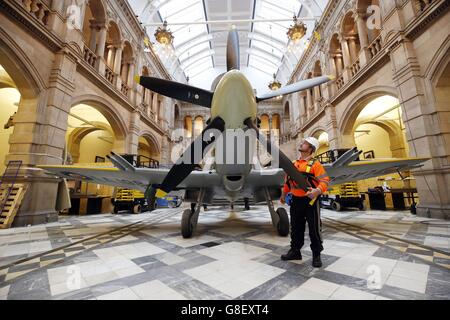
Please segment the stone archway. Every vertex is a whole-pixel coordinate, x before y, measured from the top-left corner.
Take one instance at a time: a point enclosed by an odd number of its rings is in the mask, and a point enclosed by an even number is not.
[[[85,95],[74,98],[71,103],[71,107],[81,104],[85,104],[90,106],[97,110],[106,118],[108,122],[111,126],[115,139],[113,150],[117,152],[122,152],[122,153],[127,151],[126,143],[127,131],[127,127],[123,119],[119,116],[119,112],[109,103],[101,97],[93,95]]]
[[[91,121],[93,122],[90,122],[96,126],[91,127],[81,128],[77,128],[73,130],[68,138],[67,146],[67,150],[71,157],[73,163],[79,163],[81,143],[84,138],[90,134],[97,131],[106,131],[112,134],[111,127],[102,122]]]
[[[138,142],[138,154],[142,159],[140,160],[141,165],[153,167],[160,164],[159,163],[161,160],[161,147],[154,135],[149,132],[145,132],[140,135]],[[153,160],[157,160],[156,164]]]
[[[371,101],[382,96],[388,96],[397,97],[397,91],[395,88],[386,86],[375,86],[370,88],[369,88],[362,91],[352,99],[343,113],[343,116],[338,123],[338,132],[340,132],[339,144],[340,148],[353,148],[354,144],[353,133],[355,124],[358,117],[361,112],[367,105]]]

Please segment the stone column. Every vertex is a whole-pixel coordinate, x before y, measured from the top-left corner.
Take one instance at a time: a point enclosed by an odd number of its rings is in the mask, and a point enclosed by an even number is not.
[[[356,44],[356,35],[351,35],[347,38],[349,49],[351,61],[353,63],[355,63],[358,58],[358,54],[359,54]]]
[[[362,66],[366,65],[369,60],[369,54],[368,50],[369,42],[366,23],[364,17],[365,13],[358,12],[358,13],[354,15],[354,18],[356,22],[358,31],[358,34],[361,46],[360,57],[360,62],[361,66]]]
[[[35,165],[60,165],[63,161],[63,151],[66,147],[65,136],[67,128],[68,114],[71,107],[72,96],[75,86],[75,78],[77,58],[68,51],[61,51],[56,54],[50,74],[53,74],[48,83],[48,87],[36,96],[27,91],[22,94],[15,120],[14,130],[9,139],[10,147],[9,153],[6,157],[5,162],[16,160],[22,161],[22,165],[15,183],[28,185],[28,189],[13,223],[14,227],[57,221],[58,215],[56,208],[58,193],[58,186],[61,179],[46,175],[42,169],[38,169]]]
[[[325,105],[325,117],[326,121],[325,125],[327,129],[328,136],[329,142],[329,146],[330,150],[339,148],[339,134],[337,125],[336,114],[334,106],[330,104]]]
[[[134,86],[135,80],[134,82],[135,70],[135,65],[134,61],[129,64],[128,73],[128,79],[127,83],[130,88],[133,88]]]
[[[97,57],[96,63],[96,67],[99,73],[103,75],[105,74],[105,66],[106,64],[104,56],[105,52],[106,42],[107,32],[107,28],[104,24],[100,26],[100,30],[99,30],[97,47],[95,52]]]
[[[436,129],[436,124],[445,119],[444,115],[437,113],[436,107],[426,99],[426,91],[420,65],[417,59],[413,43],[404,38],[394,44],[389,49],[393,73],[394,84],[398,88],[403,120],[406,130],[406,135],[409,146],[409,152],[412,157],[427,157],[432,159],[424,163],[422,168],[411,171],[415,178],[419,196],[419,204],[416,211],[419,216],[446,219],[450,219],[450,197],[448,191],[448,181],[450,181],[450,174],[445,162],[439,155],[438,142],[445,144],[442,129]]]
[[[191,119],[192,125],[192,131],[191,135],[192,133],[192,138],[194,139],[196,138],[195,133],[195,119],[193,115]]]
[[[350,66],[351,66],[351,61],[348,44],[347,39],[346,37],[340,36],[339,40],[341,44],[342,51],[344,63],[344,67],[346,68]]]
[[[158,96],[155,92],[153,95],[152,102],[152,104],[151,109],[154,115],[156,115],[157,109],[158,100]],[[155,120],[154,116],[152,120]]]
[[[95,53],[96,52],[97,40],[97,25],[95,20],[90,20],[90,25],[89,27],[91,31],[91,35],[89,41],[89,49],[93,52]]]
[[[301,94],[300,92],[300,97],[299,101],[300,103],[300,112],[302,121],[302,125],[303,125],[307,118],[307,113],[308,115],[307,108],[307,107],[305,103],[305,93],[303,92]]]
[[[310,110],[312,110],[314,104],[312,95],[312,91],[313,90],[309,89],[307,91],[307,106],[308,114]]]
[[[319,86],[315,86],[313,89],[314,91],[315,103],[317,108],[318,108],[320,103],[321,97],[321,93],[320,88]]]
[[[351,75],[350,70],[352,63],[350,55],[348,43],[346,38],[342,36],[340,38],[344,63],[344,68],[343,72],[344,78],[344,82],[346,83],[351,79]]]
[[[131,114],[131,116],[130,127],[128,140],[129,142],[129,152],[132,154],[138,154],[139,137],[140,127],[140,116],[139,112],[135,111]]]
[[[96,50],[95,54],[96,52],[97,57],[104,57],[105,47],[106,45],[107,29],[106,25],[102,25],[100,28],[99,33],[97,46]]]
[[[108,48],[107,63],[108,67],[111,68],[114,72],[114,61],[116,50],[116,48],[112,45],[111,45],[106,48]]]
[[[116,88],[119,90],[121,90],[121,85],[122,83],[120,75],[122,60],[123,45],[120,44],[115,46],[115,50],[114,65],[113,71],[116,76]]]
[[[337,76],[338,76],[342,75],[344,68],[342,57],[342,54],[338,53],[336,54],[335,55],[335,63],[337,72]]]
[[[67,28],[67,27],[64,22],[64,1],[58,0],[53,0],[50,8],[51,10],[48,17],[47,24],[50,30],[54,31],[57,34],[62,37],[64,36],[64,33]]]

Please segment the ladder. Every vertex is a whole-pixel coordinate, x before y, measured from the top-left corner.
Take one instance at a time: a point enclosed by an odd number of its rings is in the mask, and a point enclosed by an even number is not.
[[[16,184],[17,177],[23,161],[10,161],[1,179],[0,184],[0,228],[2,229],[11,227],[15,216],[17,213],[24,196],[26,189],[26,185],[20,184]]]

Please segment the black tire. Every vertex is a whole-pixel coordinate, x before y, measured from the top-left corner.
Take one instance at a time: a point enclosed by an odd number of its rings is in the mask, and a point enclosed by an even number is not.
[[[288,216],[287,211],[283,208],[278,208],[276,212],[277,213],[279,217],[279,221],[277,226],[277,230],[280,236],[283,237],[287,237],[289,234],[290,225]]]
[[[246,199],[244,199],[244,209],[247,211],[251,210],[250,209],[249,201],[246,197]]]
[[[331,205],[331,208],[335,211],[341,211],[342,208],[340,203],[339,203],[335,201],[333,201]]]
[[[120,213],[119,212],[119,206],[118,205],[114,205],[113,209],[113,213],[116,214]]]
[[[135,214],[140,214],[142,212],[142,208],[141,204],[135,204],[132,209],[132,213]]]
[[[192,211],[188,209],[184,211],[182,215],[181,225],[181,229],[182,237],[186,239],[191,238],[193,234],[193,228],[191,220],[192,215]]]

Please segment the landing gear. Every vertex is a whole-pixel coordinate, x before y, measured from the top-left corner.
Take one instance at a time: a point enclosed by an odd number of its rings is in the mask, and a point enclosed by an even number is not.
[[[181,226],[181,231],[183,238],[191,238],[194,230],[194,227],[192,223],[193,212],[189,209],[188,209],[184,211],[182,215]]]
[[[264,189],[267,204],[269,211],[271,215],[272,221],[273,226],[277,229],[278,233],[281,237],[285,237],[289,235],[290,224],[288,216],[286,210],[283,208],[279,208],[275,211],[272,199],[271,200],[270,194],[267,188]]]
[[[181,229],[182,237],[186,239],[191,238],[197,226],[200,210],[203,205],[203,201],[205,193],[205,189],[201,189],[198,196],[197,203],[191,203],[191,208],[184,211],[182,215],[181,225]]]
[[[248,198],[244,198],[244,208],[246,211],[250,210],[249,200]]]
[[[277,230],[280,236],[285,237],[289,235],[289,227],[290,227],[288,215],[285,209],[280,207],[280,208],[277,209],[276,212],[279,218],[279,221],[277,225]]]

